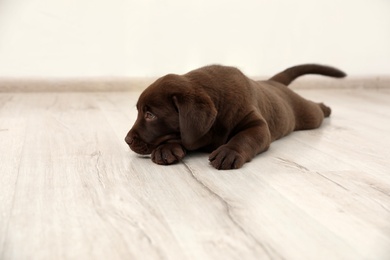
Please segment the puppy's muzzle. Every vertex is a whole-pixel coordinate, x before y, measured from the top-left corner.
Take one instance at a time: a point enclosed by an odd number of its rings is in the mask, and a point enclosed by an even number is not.
[[[153,149],[153,147],[152,147],[140,139],[138,135],[130,132],[125,138],[125,142],[129,145],[130,149],[139,154],[146,155],[151,153]]]

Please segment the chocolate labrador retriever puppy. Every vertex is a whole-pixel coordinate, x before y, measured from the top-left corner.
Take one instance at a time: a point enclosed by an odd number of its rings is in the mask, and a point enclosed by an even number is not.
[[[322,103],[317,103],[307,100],[295,93],[287,87],[293,80],[302,75],[309,74],[317,74],[335,77],[343,77],[347,75],[343,72],[331,67],[313,64],[307,64],[289,68],[265,81],[257,81],[247,78],[238,68],[215,65],[200,68],[183,75],[170,74],[160,78],[148,87],[140,96],[137,104],[138,116],[133,127],[126,136],[125,140],[133,151],[139,154],[151,154],[152,161],[158,164],[167,165],[178,162],[186,155],[186,151],[200,150],[211,152],[209,159],[212,166],[218,169],[236,169],[242,167],[244,163],[250,161],[254,156],[267,150],[272,142],[296,130],[302,130],[318,128],[321,124],[324,118],[330,115],[331,109]]]

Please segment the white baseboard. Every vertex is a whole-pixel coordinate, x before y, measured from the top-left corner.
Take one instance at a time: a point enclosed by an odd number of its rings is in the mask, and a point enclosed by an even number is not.
[[[57,79],[22,79],[0,78],[0,92],[64,92],[75,91],[82,92],[117,91],[140,91],[144,89],[153,82],[157,78],[101,78]],[[390,88],[390,76],[349,77],[342,79],[338,79],[314,76],[305,76],[305,77],[298,79],[291,84],[291,88],[302,88],[306,89],[327,88]],[[257,80],[265,77],[256,77]]]

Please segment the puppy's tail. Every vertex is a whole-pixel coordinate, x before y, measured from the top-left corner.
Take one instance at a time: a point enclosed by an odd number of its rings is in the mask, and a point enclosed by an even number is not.
[[[303,75],[310,74],[315,74],[333,77],[340,78],[347,76],[344,72],[338,69],[329,66],[325,66],[316,64],[303,64],[305,65],[300,65],[292,67],[289,68],[275,75],[268,80],[270,80],[278,82],[283,84],[287,86],[288,85],[297,78]]]

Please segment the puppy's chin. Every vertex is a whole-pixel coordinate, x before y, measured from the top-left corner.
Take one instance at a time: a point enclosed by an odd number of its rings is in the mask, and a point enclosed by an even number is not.
[[[129,144],[130,149],[136,153],[142,155],[148,155],[152,153],[152,152],[155,148],[155,146],[147,144],[141,141],[134,141],[130,146]]]
[[[151,154],[153,150],[157,148],[160,145],[164,143],[180,142],[180,135],[176,134],[169,134],[160,137],[156,139],[156,141],[152,144],[146,143],[138,139],[133,140],[131,144],[129,146],[131,150],[138,154],[143,155],[147,155]]]
[[[160,144],[167,143],[171,143],[176,142],[174,143],[181,142],[180,135],[181,134],[173,133],[171,134],[169,134],[161,136],[155,140],[157,141],[154,142],[155,146],[156,147],[160,145]]]

